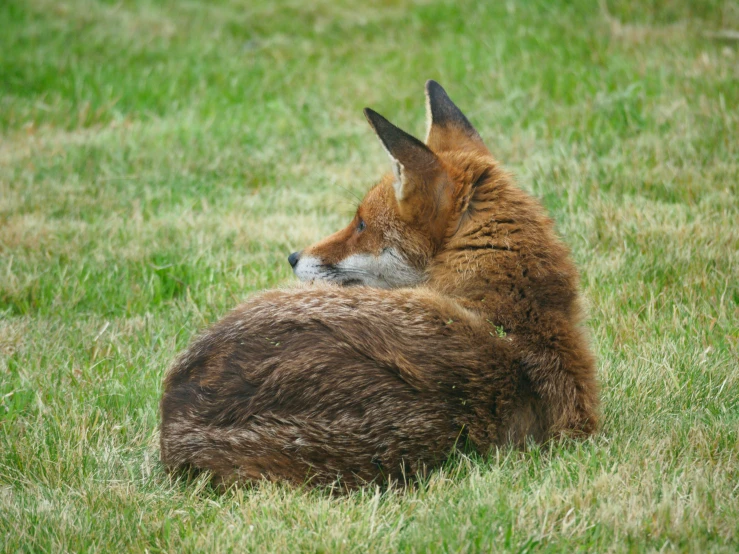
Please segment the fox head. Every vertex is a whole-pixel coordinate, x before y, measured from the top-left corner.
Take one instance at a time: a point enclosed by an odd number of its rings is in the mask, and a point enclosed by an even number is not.
[[[471,152],[478,159],[490,156],[480,136],[438,83],[431,80],[426,83],[428,131],[425,144],[392,124],[379,114],[368,108],[363,112],[391,160],[392,172],[387,174],[367,194],[360,204],[352,221],[347,227],[299,252],[292,253],[288,258],[296,276],[303,281],[324,280],[346,285],[364,285],[385,288],[393,288],[417,285],[425,280],[427,267],[448,236],[459,226],[461,215],[459,192],[464,188],[465,181],[476,178],[486,164],[471,169],[469,161]]]

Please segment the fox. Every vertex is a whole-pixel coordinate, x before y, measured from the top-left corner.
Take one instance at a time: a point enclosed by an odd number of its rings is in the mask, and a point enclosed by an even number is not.
[[[455,451],[474,452],[484,456],[497,447],[523,447],[564,437],[585,438],[597,431],[599,398],[594,358],[583,322],[577,269],[540,202],[520,188],[487,149],[479,133],[436,81],[426,82],[427,133],[423,143],[367,107],[363,112],[390,160],[391,169],[367,193],[347,227],[287,258],[300,284],[255,294],[197,337],[166,372],[160,406],[161,459],[168,472],[205,471],[221,485],[277,481],[299,486],[333,486],[338,483],[349,490],[371,484],[408,483],[443,465]]]

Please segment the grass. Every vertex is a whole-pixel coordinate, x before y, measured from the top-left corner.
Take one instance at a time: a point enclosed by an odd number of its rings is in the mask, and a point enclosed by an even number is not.
[[[737,551],[739,540],[739,42],[715,33],[739,28],[739,7],[731,1],[641,0],[493,2],[452,1],[312,2],[6,0],[0,4],[0,374],[0,546],[5,552],[128,551],[424,552],[429,551]],[[487,459],[455,459],[415,491],[379,493],[371,488],[345,498],[271,485],[216,494],[203,483],[170,482],[158,462],[157,407],[164,369],[195,333],[251,293],[292,281],[285,255],[344,225],[362,192],[389,166],[359,110],[369,105],[412,132],[423,134],[423,81],[437,78],[476,125],[490,148],[517,176],[522,187],[542,198],[581,268],[602,387],[603,423],[599,434],[587,442],[492,452]]]

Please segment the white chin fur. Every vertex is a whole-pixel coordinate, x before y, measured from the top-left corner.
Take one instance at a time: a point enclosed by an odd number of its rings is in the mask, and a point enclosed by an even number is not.
[[[323,280],[346,284],[359,284],[381,288],[396,288],[416,285],[424,281],[424,274],[407,264],[403,258],[393,248],[387,248],[378,256],[367,254],[354,254],[334,265],[324,265],[319,258],[312,256],[302,256],[294,268],[295,275],[302,281]]]
[[[296,276],[302,281],[310,281],[318,279],[326,279],[326,277],[322,274],[325,269],[321,263],[319,258],[312,256],[301,256],[297,264],[294,266],[293,270]]]

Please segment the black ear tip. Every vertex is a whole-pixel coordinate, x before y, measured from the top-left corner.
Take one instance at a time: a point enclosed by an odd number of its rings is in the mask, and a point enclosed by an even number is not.
[[[430,79],[426,83],[425,89],[429,95],[435,95],[440,93],[445,95],[446,94],[442,86],[434,80]]]
[[[375,127],[376,116],[379,115],[375,111],[367,107],[363,108],[363,113],[366,119],[372,128],[374,129]]]
[[[392,126],[384,117],[375,111],[370,108],[364,108],[363,112],[366,118],[372,127],[376,130],[380,127],[381,128]]]

